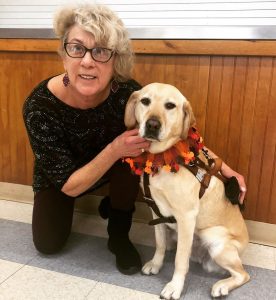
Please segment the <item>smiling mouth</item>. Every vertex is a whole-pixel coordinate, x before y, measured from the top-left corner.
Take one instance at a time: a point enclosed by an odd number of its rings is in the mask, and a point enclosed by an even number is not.
[[[95,76],[85,75],[78,75],[83,79],[88,80],[92,80],[96,78]]]

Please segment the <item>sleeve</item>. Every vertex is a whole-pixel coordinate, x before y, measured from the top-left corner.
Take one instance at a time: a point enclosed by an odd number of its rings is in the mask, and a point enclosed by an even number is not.
[[[39,170],[43,177],[46,177],[48,182],[49,182],[59,189],[61,189],[64,184],[70,176],[77,168],[73,153],[70,151],[69,142],[65,135],[58,117],[54,112],[48,109],[39,108],[31,104],[31,101],[25,103],[23,110],[23,116],[30,142],[35,158],[35,165]]]

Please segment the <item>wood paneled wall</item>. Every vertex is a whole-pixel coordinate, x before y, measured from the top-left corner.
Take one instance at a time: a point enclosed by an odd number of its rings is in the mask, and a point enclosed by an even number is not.
[[[276,62],[275,53],[269,54],[268,48],[256,43],[257,51],[251,43],[252,52],[248,54],[248,47],[238,47],[234,55],[232,47],[226,56],[227,45],[219,44],[221,51],[214,47],[211,40],[202,50],[193,51],[198,55],[191,55],[192,49],[179,41],[169,43],[167,50],[165,41],[155,41],[156,47],[150,43],[143,41],[133,41],[134,49],[137,53],[134,76],[142,85],[152,82],[162,82],[172,84],[179,88],[192,104],[199,128],[205,140],[206,145],[225,160],[230,166],[245,176],[248,188],[246,207],[244,215],[246,219],[276,224],[276,176],[275,172],[276,158],[276,124],[275,120],[276,110]],[[36,84],[45,78],[63,72],[63,67],[51,43],[46,46],[42,44],[43,49],[25,49],[26,43],[15,49],[10,49],[12,43],[6,46],[5,51],[0,51],[0,80],[1,84],[0,97],[0,181],[27,184],[31,184],[33,158],[24,127],[21,113],[24,100]]]

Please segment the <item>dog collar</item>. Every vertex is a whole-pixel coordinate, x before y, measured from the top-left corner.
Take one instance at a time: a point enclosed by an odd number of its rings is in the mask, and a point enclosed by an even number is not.
[[[161,169],[166,171],[175,173],[179,170],[179,166],[187,165],[195,160],[198,155],[200,150],[204,147],[203,140],[199,133],[195,127],[191,127],[189,130],[187,139],[179,141],[169,149],[161,153],[155,154],[145,152],[140,155],[136,157],[132,157],[124,158],[123,161],[127,162],[130,166],[132,171],[137,175],[141,175],[143,172],[154,175]]]

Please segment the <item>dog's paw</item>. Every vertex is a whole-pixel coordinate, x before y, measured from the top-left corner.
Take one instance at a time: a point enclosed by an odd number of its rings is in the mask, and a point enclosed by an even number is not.
[[[225,280],[220,280],[222,281],[219,281],[213,285],[211,293],[212,297],[216,297],[227,296],[229,293],[229,286],[223,281]]]
[[[183,287],[183,285],[176,284],[175,282],[171,281],[165,286],[161,293],[160,298],[163,299],[172,300],[176,300],[180,298]]]
[[[146,275],[157,274],[158,274],[161,268],[161,265],[160,265],[153,262],[155,261],[151,260],[149,261],[144,265],[142,269],[142,273]]]

